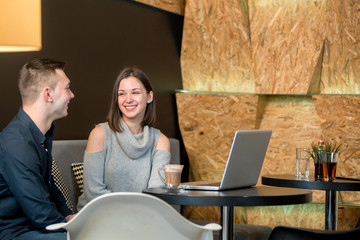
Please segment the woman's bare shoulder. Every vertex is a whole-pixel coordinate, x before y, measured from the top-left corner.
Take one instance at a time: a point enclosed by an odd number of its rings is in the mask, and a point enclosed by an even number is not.
[[[87,145],[86,152],[96,152],[100,151],[104,148],[105,136],[105,131],[103,127],[99,125],[92,130],[89,136]]]
[[[160,131],[160,133],[156,147],[157,150],[162,150],[170,152],[170,142],[168,138],[162,133]]]

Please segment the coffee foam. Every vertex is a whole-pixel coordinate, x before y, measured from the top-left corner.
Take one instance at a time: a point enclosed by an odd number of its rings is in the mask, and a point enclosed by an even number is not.
[[[173,168],[166,168],[165,171],[168,172],[181,172],[182,170],[181,169]]]

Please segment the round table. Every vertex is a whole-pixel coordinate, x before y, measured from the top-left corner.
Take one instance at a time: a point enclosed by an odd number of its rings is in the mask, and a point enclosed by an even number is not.
[[[305,189],[324,190],[326,191],[325,210],[325,230],[337,230],[338,191],[360,191],[360,181],[351,179],[337,178],[331,181],[327,181],[315,180],[313,175],[306,179],[299,179],[295,176],[291,175],[263,175],[262,178],[262,184],[267,185],[280,187],[293,188]]]
[[[185,190],[181,190],[177,192],[169,191],[162,188],[152,188],[144,189],[143,192],[160,198],[170,204],[175,205],[188,205],[211,206],[221,206],[221,224],[223,228],[221,233],[222,239],[233,239],[234,223],[234,206],[258,206],[281,205],[297,204],[308,203],[312,201],[312,192],[310,191],[287,188],[281,188],[262,186],[255,186],[253,187],[222,191],[205,191]]]

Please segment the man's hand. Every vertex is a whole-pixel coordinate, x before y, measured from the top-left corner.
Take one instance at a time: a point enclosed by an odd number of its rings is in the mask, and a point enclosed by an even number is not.
[[[69,215],[65,217],[66,221],[69,221],[77,215],[75,214],[71,214],[73,215]]]

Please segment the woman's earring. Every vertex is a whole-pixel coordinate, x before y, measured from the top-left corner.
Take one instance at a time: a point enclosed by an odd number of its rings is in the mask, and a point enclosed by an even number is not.
[[[150,100],[146,102],[148,103],[148,104],[152,102]]]

